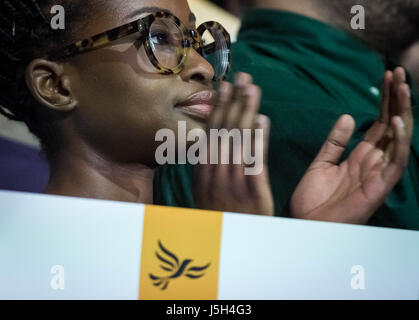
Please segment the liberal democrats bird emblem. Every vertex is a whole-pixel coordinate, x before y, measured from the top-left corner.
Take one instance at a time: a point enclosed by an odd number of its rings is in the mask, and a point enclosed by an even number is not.
[[[177,256],[164,247],[159,239],[158,245],[161,252],[156,251],[156,256],[161,262],[160,268],[165,271],[169,273],[167,276],[156,276],[150,273],[149,276],[152,281],[154,286],[159,287],[161,286],[161,290],[166,290],[168,286],[170,281],[179,278],[183,276],[187,277],[191,279],[197,279],[202,277],[206,274],[204,272],[210,267],[210,263],[204,266],[190,266],[193,261],[192,259],[186,259],[181,263]]]

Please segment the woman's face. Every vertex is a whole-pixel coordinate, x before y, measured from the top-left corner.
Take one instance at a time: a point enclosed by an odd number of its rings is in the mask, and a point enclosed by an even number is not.
[[[69,76],[71,91],[78,104],[70,119],[72,130],[102,155],[118,161],[133,161],[154,165],[154,152],[159,143],[155,141],[155,134],[160,129],[171,129],[177,134],[178,121],[186,121],[188,130],[202,127],[211,108],[205,103],[211,104],[214,97],[212,87],[213,67],[192,48],[183,71],[177,75],[166,75],[158,74],[149,60],[142,45],[138,48],[135,44],[136,37],[129,36],[109,46],[71,58],[64,67]],[[146,13],[139,14],[135,13],[147,7],[155,7],[167,10],[180,19],[187,28],[195,28],[195,22],[186,0],[115,0],[104,2],[96,8],[92,18],[82,30],[84,36],[88,37],[122,25],[147,15]],[[198,96],[188,102],[189,98],[199,92]],[[186,105],[191,105],[186,108],[181,106]]]

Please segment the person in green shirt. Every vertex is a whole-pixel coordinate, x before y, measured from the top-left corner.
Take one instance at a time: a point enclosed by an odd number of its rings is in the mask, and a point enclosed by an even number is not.
[[[387,62],[398,59],[403,52],[419,38],[419,29],[415,15],[419,10],[418,2],[403,0],[396,1],[356,0],[330,1],[326,9],[324,2],[313,0],[289,1],[261,1],[252,2],[253,8],[245,14],[237,42],[233,47],[233,72],[240,71],[252,74],[254,82],[262,88],[261,112],[271,118],[271,133],[269,153],[269,175],[275,202],[276,215],[290,217],[292,195],[321,146],[334,122],[344,113],[352,115],[356,121],[356,130],[342,158],[347,158],[350,152],[362,141],[366,132],[379,115],[381,79],[386,69],[393,66]],[[402,179],[368,222],[369,225],[419,230],[419,134],[416,129],[413,137],[409,164]],[[160,204],[187,207],[196,207],[192,183],[194,169],[190,166],[165,166],[155,176],[154,201]],[[354,30],[350,29],[351,9],[355,5],[363,5],[366,13],[366,30]],[[414,119],[419,120],[419,108],[413,108]]]

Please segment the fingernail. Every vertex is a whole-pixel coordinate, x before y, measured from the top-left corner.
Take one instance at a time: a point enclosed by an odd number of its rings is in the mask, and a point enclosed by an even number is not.
[[[398,88],[399,91],[396,93],[399,95],[405,95],[410,98],[411,97],[411,93],[410,88],[408,84],[401,84]]]
[[[257,124],[262,127],[267,127],[270,121],[270,120],[267,116],[261,115],[259,115],[256,120]]]
[[[411,98],[411,93],[409,85],[408,87],[407,85],[406,90],[407,97]]]
[[[246,79],[247,78],[245,74],[241,73],[237,73],[236,76],[235,80],[235,84],[238,86],[242,86],[246,85],[247,82]]]
[[[257,87],[253,85],[248,85],[247,87],[246,85],[243,91],[243,95],[248,96],[252,96],[256,94],[257,92]]]
[[[397,116],[396,118],[395,116],[395,121],[397,126],[401,129],[403,129],[405,126],[403,119],[401,117]]]
[[[229,87],[230,87],[229,83],[225,82],[222,82],[219,87],[219,93],[223,95],[227,94],[229,91]]]

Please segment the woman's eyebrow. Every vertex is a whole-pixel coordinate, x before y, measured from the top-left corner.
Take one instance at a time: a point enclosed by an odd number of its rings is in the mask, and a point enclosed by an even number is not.
[[[143,8],[136,10],[132,12],[127,16],[126,15],[126,19],[131,19],[144,13],[150,13],[162,11],[173,15],[173,13],[169,10],[157,7],[143,7]]]
[[[131,19],[142,14],[147,13],[159,12],[160,11],[173,15],[174,15],[170,10],[158,7],[144,7],[129,14],[126,18],[127,19]],[[189,19],[191,23],[195,23],[196,21],[196,17],[194,13],[190,13],[189,18]]]

